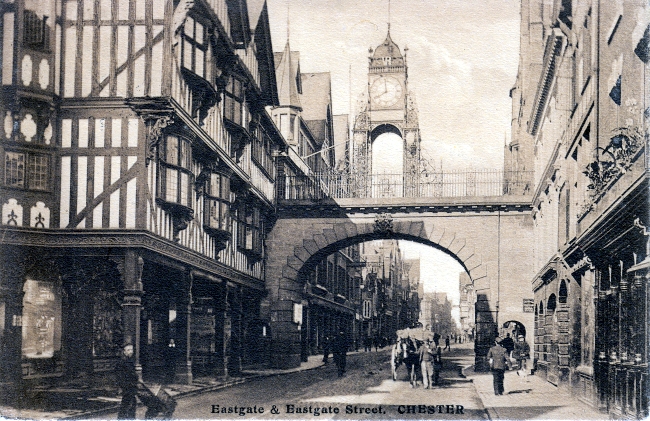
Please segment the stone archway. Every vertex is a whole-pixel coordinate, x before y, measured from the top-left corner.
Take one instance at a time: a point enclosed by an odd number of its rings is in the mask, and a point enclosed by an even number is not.
[[[264,310],[273,329],[273,353],[280,358],[274,358],[275,363],[286,367],[297,366],[300,362],[299,348],[300,332],[293,320],[294,304],[303,301],[304,274],[319,260],[335,251],[353,244],[378,239],[399,239],[412,241],[430,246],[443,251],[454,257],[468,273],[476,291],[476,338],[475,349],[477,366],[483,368],[484,358],[498,331],[499,292],[498,283],[502,273],[511,273],[516,261],[510,259],[504,262],[499,256],[499,251],[495,240],[501,236],[503,215],[495,213],[482,215],[449,214],[426,217],[405,214],[359,215],[342,218],[341,216],[279,219],[267,240],[267,295]],[[507,232],[516,233],[513,239],[508,239],[509,247],[516,243],[516,236],[526,235],[527,231],[518,231],[509,226]],[[522,315],[506,313],[515,305],[509,305],[502,310],[503,321]],[[512,212],[518,224],[522,225],[523,214]],[[505,303],[509,298],[501,296],[501,300]],[[528,279],[525,274],[517,279]]]

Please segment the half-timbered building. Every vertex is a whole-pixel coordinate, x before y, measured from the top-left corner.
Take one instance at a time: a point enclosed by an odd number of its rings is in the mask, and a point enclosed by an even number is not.
[[[0,204],[2,211],[0,253],[0,337],[3,357],[2,378],[15,385],[45,379],[92,378],[95,373],[112,370],[123,343],[133,343],[138,368],[145,379],[168,373],[178,381],[189,382],[199,373],[226,375],[239,371],[242,365],[263,362],[269,333],[259,314],[264,291],[264,236],[273,219],[276,169],[272,155],[287,146],[265,108],[279,103],[266,2],[260,0],[15,0],[0,4],[2,73],[0,141]]]

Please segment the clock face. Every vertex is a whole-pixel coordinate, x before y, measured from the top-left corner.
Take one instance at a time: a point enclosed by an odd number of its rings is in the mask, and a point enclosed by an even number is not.
[[[373,103],[381,107],[389,107],[397,103],[397,102],[402,96],[402,87],[398,80],[390,76],[385,76],[377,79],[373,82],[370,88],[370,97]]]

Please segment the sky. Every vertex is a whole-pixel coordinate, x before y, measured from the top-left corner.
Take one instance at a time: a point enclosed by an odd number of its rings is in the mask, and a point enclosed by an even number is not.
[[[511,103],[509,92],[515,82],[519,57],[519,0],[392,0],[390,6],[391,37],[403,51],[408,46],[407,56],[409,89],[415,94],[418,108],[422,142],[422,155],[438,169],[503,169],[503,144],[510,139]],[[377,47],[386,37],[389,18],[389,0],[267,0],[274,51],[282,51],[286,42],[288,25],[291,49],[300,52],[301,72],[331,72],[333,108],[335,114],[354,113],[359,96],[367,87],[368,49]],[[430,247],[402,241],[401,246],[408,258],[420,257],[425,292],[434,291],[446,292],[454,304],[458,304],[458,274],[463,269],[452,257]],[[373,166],[381,171],[401,173],[401,159],[395,160],[396,154],[401,154],[401,142],[398,136],[377,139],[373,151]]]
[[[443,169],[478,168],[500,169],[503,164],[503,144],[510,135],[511,105],[509,90],[514,86],[517,70],[519,46],[519,0],[392,0],[390,7],[391,37],[402,50],[408,46],[409,90],[414,92],[417,101],[424,154],[439,167],[441,160]],[[299,52],[302,72],[331,72],[331,78],[334,114],[346,114],[355,109],[359,95],[367,88],[368,48],[376,48],[386,38],[388,18],[388,0],[268,0],[273,49],[281,52],[287,40],[287,19],[289,23],[291,49]]]

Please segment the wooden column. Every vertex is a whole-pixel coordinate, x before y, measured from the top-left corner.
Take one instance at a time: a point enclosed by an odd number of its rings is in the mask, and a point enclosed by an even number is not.
[[[185,278],[178,283],[178,290],[176,298],[177,324],[175,341],[177,348],[178,361],[176,361],[175,382],[183,384],[191,384],[193,380],[191,359],[190,354],[191,349],[190,336],[190,329],[192,305],[192,299],[191,288],[193,281],[193,274],[190,272],[184,275]]]
[[[144,262],[135,250],[127,250],[124,259],[123,267],[118,267],[122,275],[124,290],[123,288],[122,319],[124,344],[129,343],[133,344],[136,371],[140,380],[142,379],[142,366],[140,362],[140,316],[142,304],[143,287],[142,280],[142,274]]]
[[[0,372],[3,377],[0,381],[0,402],[15,403],[22,389],[22,370],[21,366],[22,338],[22,324],[23,296],[24,266],[15,261],[4,265],[0,285],[0,301],[4,301],[5,305],[4,312],[4,332],[0,342],[2,358],[0,366]],[[5,259],[5,263],[11,262]]]

